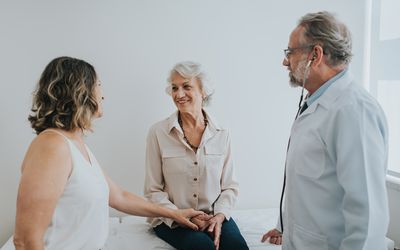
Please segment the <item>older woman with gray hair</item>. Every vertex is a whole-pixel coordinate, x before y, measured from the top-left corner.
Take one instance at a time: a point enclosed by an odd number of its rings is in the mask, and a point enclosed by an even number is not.
[[[213,92],[200,65],[193,62],[182,62],[175,65],[170,73],[167,90],[178,110],[166,119],[157,123],[150,128],[147,139],[146,160],[145,196],[151,201],[160,205],[171,208],[192,208],[206,212],[208,214],[192,218],[191,221],[199,227],[199,231],[180,226],[172,220],[163,218],[149,219],[156,235],[177,249],[199,249],[204,250],[211,249],[232,250],[249,248],[230,214],[238,195],[238,184],[235,178],[231,154],[230,137],[228,131],[217,124],[203,108],[209,100]]]

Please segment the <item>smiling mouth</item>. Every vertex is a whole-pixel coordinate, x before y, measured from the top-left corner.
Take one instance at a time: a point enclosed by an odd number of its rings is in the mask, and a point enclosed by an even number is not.
[[[188,100],[177,100],[176,103],[180,104],[184,104],[188,102]]]

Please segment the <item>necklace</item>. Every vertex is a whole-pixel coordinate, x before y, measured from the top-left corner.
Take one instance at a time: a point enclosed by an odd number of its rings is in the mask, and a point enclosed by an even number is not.
[[[186,136],[183,126],[183,124],[180,113],[179,111],[178,116],[178,122],[182,130],[183,134],[183,138],[187,144],[191,147],[194,152],[197,152],[198,148],[198,146],[194,146],[193,143],[192,145]],[[204,110],[202,110],[204,122],[205,127],[205,129],[208,124],[208,119],[206,117]]]

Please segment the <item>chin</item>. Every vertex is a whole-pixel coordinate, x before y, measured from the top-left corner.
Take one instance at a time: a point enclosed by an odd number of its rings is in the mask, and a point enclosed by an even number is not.
[[[177,106],[177,108],[179,112],[183,112],[187,111],[187,108],[181,106]]]
[[[176,107],[177,107],[179,111],[183,111],[188,109],[188,105],[185,103],[186,104],[182,104],[176,103]]]
[[[303,84],[299,82],[301,81],[299,81],[291,75],[290,74],[290,78],[289,83],[291,87],[301,87],[302,85]]]

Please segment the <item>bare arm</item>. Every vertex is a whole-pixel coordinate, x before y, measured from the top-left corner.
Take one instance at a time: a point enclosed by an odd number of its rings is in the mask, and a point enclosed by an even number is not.
[[[29,148],[22,165],[22,173],[18,193],[17,202],[16,221],[14,237],[14,244],[17,250],[29,249],[31,250],[44,249],[44,235],[53,215],[57,202],[63,191],[72,167],[69,149],[63,138],[52,133],[45,133],[36,137]]]
[[[200,211],[196,211],[192,209],[172,209],[165,207],[159,206],[153,203],[147,201],[141,197],[123,190],[117,185],[106,175],[105,176],[108,183],[110,192],[109,201],[109,205],[114,208],[118,210],[129,214],[146,217],[163,217],[170,218],[174,220],[178,223],[196,230],[199,228],[189,220],[191,217],[196,216],[204,213]]]

